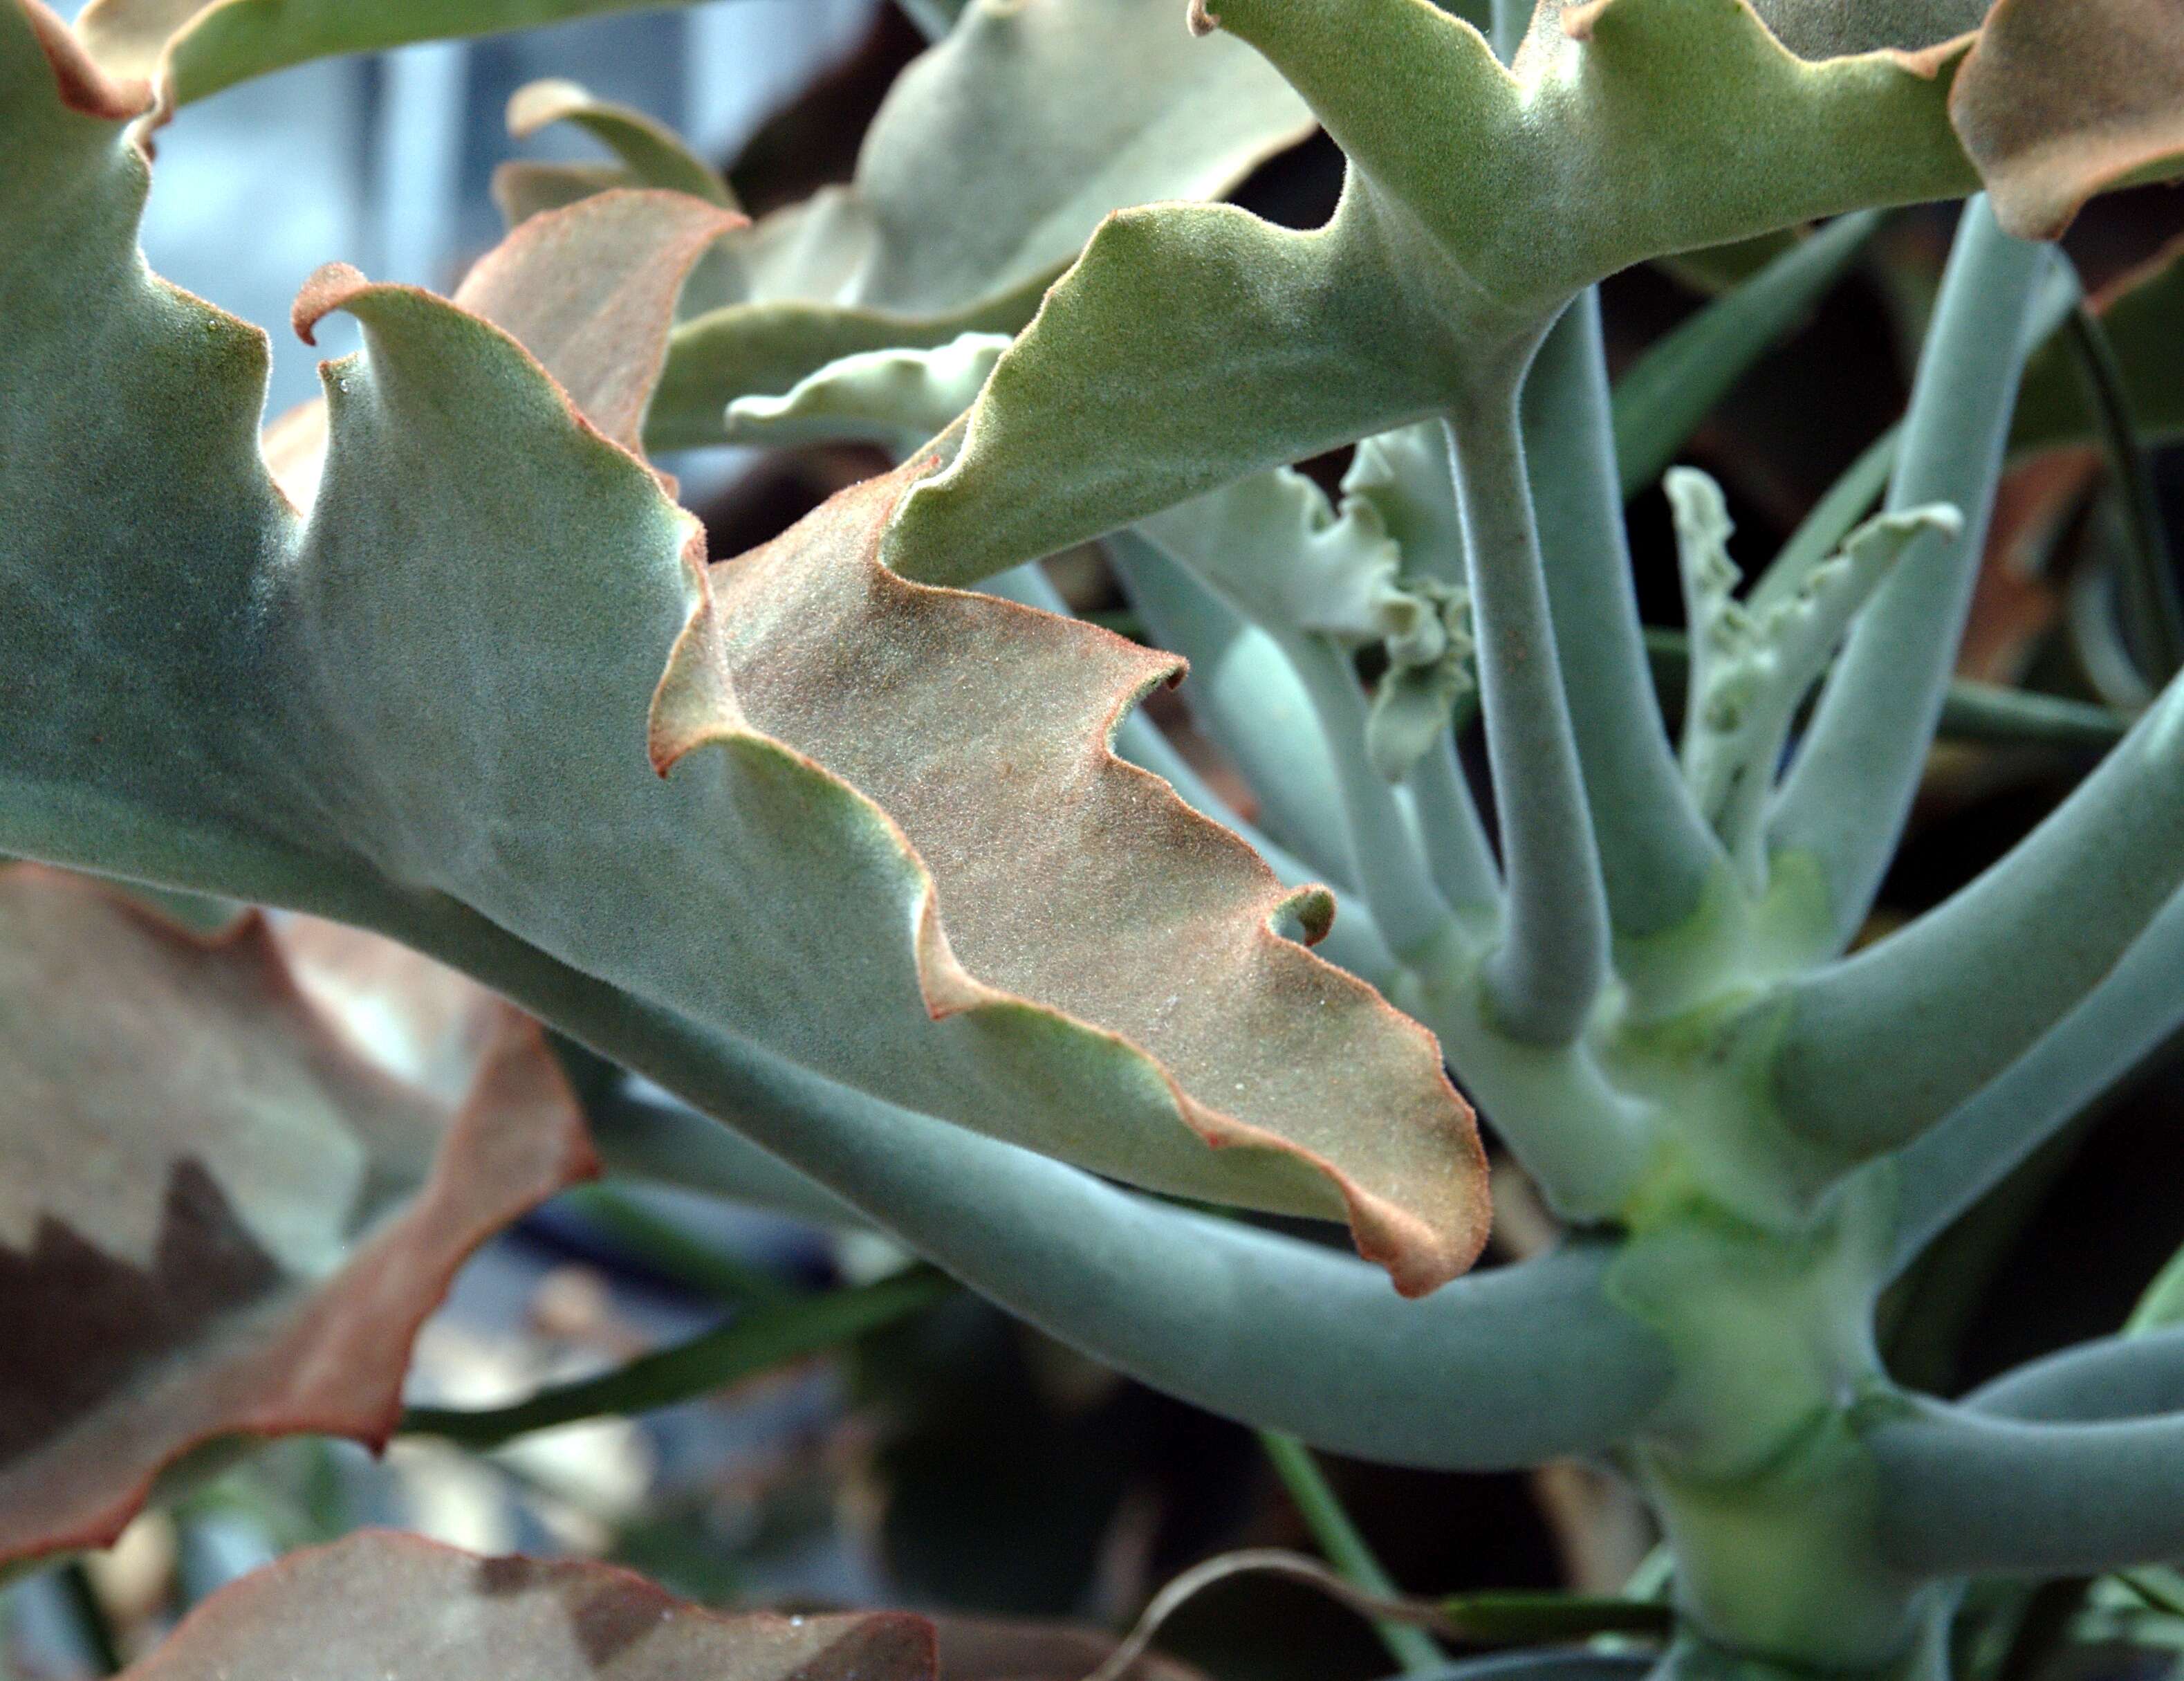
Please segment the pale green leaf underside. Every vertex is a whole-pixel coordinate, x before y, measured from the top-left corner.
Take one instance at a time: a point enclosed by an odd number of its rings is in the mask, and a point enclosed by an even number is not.
[[[785,657],[823,613],[855,629],[866,570],[833,526],[766,551],[791,594],[743,603],[722,623],[732,644],[772,622],[764,658],[734,658],[740,691],[709,726],[712,740],[662,783],[645,757],[649,699],[672,646],[707,603],[694,527],[636,460],[575,421],[560,391],[499,331],[425,293],[340,282],[330,299],[363,322],[368,352],[329,369],[330,455],[308,518],[281,500],[256,453],[265,340],[150,277],[132,249],[146,171],[115,123],[64,109],[20,10],[0,8],[0,105],[12,165],[0,187],[0,414],[8,417],[0,550],[0,849],[393,926],[420,896],[454,897],[557,958],[646,1002],[759,1042],[845,1084],[1162,1189],[1355,1219],[1367,1247],[1415,1289],[1459,1269],[1480,1234],[1474,1153],[1429,1041],[1347,979],[1252,925],[1290,896],[1212,827],[1143,804],[1097,848],[1070,902],[1007,916],[978,857],[953,857],[948,813],[911,811],[934,766],[967,778],[948,695],[1000,764],[1089,754],[1104,799],[1117,785],[1095,720],[1124,706],[1158,673],[1142,654],[1063,649],[1041,615],[919,591],[887,612],[972,614],[961,635],[868,672],[844,704],[899,686],[889,812],[771,734],[768,706],[827,764],[883,739],[817,715],[824,673]],[[1125,1036],[1001,990],[1036,972],[1056,919],[1131,949],[1079,955],[1084,980],[1121,989],[1151,957]],[[961,783],[989,824],[1008,803],[989,775]],[[1223,952],[1245,967],[1189,979],[1174,962]],[[1042,659],[1051,692],[1002,692]]]
[[[779,394],[827,362],[861,351],[941,345],[964,332],[1013,332],[1029,319],[1045,288],[1108,213],[1143,202],[1217,198],[1262,159],[1310,131],[1312,114],[1279,74],[1240,42],[1192,42],[1172,0],[1073,0],[1026,5],[984,0],[899,78],[866,135],[854,182],[769,217],[724,243],[740,273],[679,330],[648,436],[656,448],[720,441],[724,406],[738,396]]]

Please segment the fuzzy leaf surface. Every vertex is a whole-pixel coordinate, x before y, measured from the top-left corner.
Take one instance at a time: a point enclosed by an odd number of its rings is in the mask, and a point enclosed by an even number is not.
[[[1173,663],[1080,623],[895,579],[878,564],[879,530],[925,462],[855,489],[746,560],[706,571],[697,524],[579,406],[623,388],[553,333],[532,353],[486,320],[428,294],[322,271],[297,306],[302,326],[342,308],[362,322],[365,351],[328,367],[327,451],[308,516],[275,489],[252,435],[266,352],[260,335],[158,282],[132,251],[145,164],[112,117],[66,106],[19,8],[0,10],[0,118],[16,169],[0,188],[5,534],[0,547],[0,848],[399,930],[418,904],[449,899],[623,994],[877,1096],[1161,1190],[1351,1220],[1362,1248],[1414,1293],[1462,1271],[1484,1237],[1479,1146],[1429,1035],[1272,928],[1324,926],[1326,896],[1285,891],[1247,849],[1106,751],[1112,724]],[[543,296],[560,247],[537,218],[494,260],[513,299]],[[543,265],[538,286],[504,271]]]
[[[1031,317],[1045,289],[1110,211],[1148,201],[1217,198],[1262,159],[1310,132],[1312,115],[1278,73],[1240,42],[1194,43],[1178,25],[1173,0],[982,0],[897,80],[866,137],[854,181],[772,215],[726,243],[738,271],[732,293],[681,325],[649,431],[655,448],[719,441],[724,405],[738,396],[780,394],[825,364],[861,351],[939,346],[965,332],[1014,332]]]
[[[475,1244],[593,1167],[580,1114],[535,1029],[474,989],[460,1008],[463,1040],[440,1091],[392,1077],[306,997],[271,926],[254,915],[208,940],[170,924],[102,885],[33,864],[0,868],[0,1084],[9,1094],[0,1146],[0,1563],[113,1539],[167,1466],[218,1439],[313,1431],[382,1443],[394,1428],[411,1338]]]
[[[1235,213],[1160,207],[1112,218],[994,373],[950,469],[911,499],[890,556],[907,574],[963,582],[1101,533],[1258,469],[1424,417],[1507,371],[1580,288],[1638,260],[1750,237],[1842,210],[1957,195],[1977,183],[1947,114],[1947,76],[1962,42],[1915,56],[1889,49],[1808,62],[1783,47],[1746,0],[1543,0],[1513,69],[1501,65],[1478,31],[1423,0],[1230,0],[1200,15],[1257,47],[1303,94],[1350,159],[1344,202],[1327,228],[1300,234]]]
[[[2057,238],[2087,198],[2110,187],[2173,174],[2184,160],[2184,20],[2170,0],[2077,0],[2062,6],[2036,0],[1997,0],[1955,82],[1951,102],[1955,123],[1987,185],[2003,226],[2022,238]]]
[[[733,199],[718,170],[693,154],[677,135],[648,114],[622,104],[600,99],[578,83],[561,78],[530,83],[511,98],[507,122],[512,137],[526,138],[554,122],[566,121],[585,130],[614,152],[635,183],[687,193],[730,209]]]
[[[763,1613],[724,1617],[680,1601],[629,1572],[592,1562],[480,1557],[406,1534],[365,1531],[331,1545],[294,1553],[226,1587],[204,1602],[149,1656],[125,1673],[129,1681],[287,1681],[306,1673],[318,1681],[478,1681],[517,1674],[534,1681],[937,1681],[933,1628],[922,1618],[903,1612],[856,1612],[793,1617]]]

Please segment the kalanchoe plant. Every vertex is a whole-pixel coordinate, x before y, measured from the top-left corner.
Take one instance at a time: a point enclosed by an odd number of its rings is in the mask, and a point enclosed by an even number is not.
[[[601,5],[94,4],[72,29],[32,0],[0,0],[0,850],[35,861],[0,875],[0,1057],[20,1067],[0,1234],[14,1334],[0,1351],[0,1558],[110,1537],[159,1472],[216,1438],[320,1428],[382,1438],[408,1333],[467,1245],[589,1166],[861,1218],[1069,1343],[1208,1408],[1363,1457],[1473,1470],[1594,1455],[1620,1468],[1661,1522],[1674,1588],[1667,1673],[1939,1674],[1954,1609],[1974,1578],[2081,1574],[2184,1554],[2184,1332],[2144,1324],[1945,1405],[1892,1383],[1875,1349],[1879,1296],[1942,1229],[2184,1018],[2184,691],[2170,689],[2034,833],[1953,900],[1856,951],[1939,723],[2006,447],[2069,429],[2041,348],[2077,296],[2052,239],[2092,193],[2169,171],[2184,145],[2184,29],[2164,1],[1546,0],[1465,20],[1419,0],[994,0],[916,9],[942,36],[883,109],[850,186],[749,225],[721,180],[658,126],[560,82],[519,95],[512,124],[579,123],[618,160],[504,175],[512,232],[448,300],[330,266],[298,299],[296,330],[348,312],[365,349],[326,366],[326,398],[259,437],[265,338],[158,280],[136,252],[150,130],[174,104],[304,57],[608,9]],[[1669,460],[1702,404],[1856,252],[1880,208],[1968,195],[1906,414],[1747,588],[1722,493],[1693,469],[1669,474],[1690,624],[1680,745],[1662,728],[1624,546],[1624,466]],[[164,1662],[181,1673],[287,1671],[266,1623],[332,1615],[362,1579],[476,1626],[531,1617],[595,1671],[717,1673],[707,1642],[628,1584],[464,1562],[376,1540],[298,1563],[202,1613]],[[370,1070],[287,978],[288,923],[186,934],[56,868],[333,918],[427,952],[686,1103],[597,1103],[590,1118],[504,1008],[456,985],[437,1016],[499,1022],[470,1059]],[[645,447],[816,438],[879,443],[900,461],[751,554],[715,563]],[[1651,408],[1611,409],[1595,284],[1627,265],[1841,215],[1696,323]],[[1334,220],[1305,232],[1208,203],[1299,131],[1310,108],[1347,159]],[[1485,1157],[1442,1053],[1571,1236],[1550,1254],[1464,1279],[1486,1236]],[[1254,785],[1248,824],[1134,709],[1184,656],[1196,718]],[[1095,539],[1162,653],[1071,618],[1034,561]],[[98,1360],[49,1377],[83,1271],[151,1285]],[[356,1346],[342,1407],[260,1391],[270,1348]],[[1347,1222],[1362,1259],[1145,1194]],[[155,1097],[130,1073],[183,1035],[233,1047]],[[2173,337],[2173,273],[2109,305],[2119,333]],[[817,1632],[890,1676],[931,1661],[863,1624]],[[744,1641],[733,1674],[820,1662],[774,1629]],[[55,1041],[33,1024],[75,997],[122,1024]],[[140,1138],[125,1183],[79,1156],[85,1136]],[[1337,497],[1295,464],[1354,444]],[[1627,1655],[1555,1653],[1539,1669],[1631,1670]],[[1490,809],[1455,745],[1476,712]],[[370,1293],[395,1252],[415,1290]]]

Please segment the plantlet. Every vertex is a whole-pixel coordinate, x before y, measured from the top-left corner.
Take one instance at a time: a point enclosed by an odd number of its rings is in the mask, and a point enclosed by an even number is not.
[[[150,131],[173,104],[305,57],[609,8],[465,3],[413,29],[412,8],[99,0],[72,30],[31,0],[0,0],[0,847],[28,861],[0,877],[0,1055],[13,1075],[0,1241],[12,1315],[0,1439],[0,1559],[109,1539],[164,1472],[235,1440],[309,1429],[387,1437],[410,1333],[468,1248],[571,1180],[605,1170],[864,1220],[1069,1344],[1209,1409],[1355,1455],[1457,1470],[1606,1458],[1658,1518],[1674,1585],[1664,1673],[1940,1675],[1967,1585],[1982,1578],[2084,1576],[2184,1555],[2184,1332],[2147,1321],[1945,1404],[1895,1384],[1875,1347],[1876,1304],[1925,1246],[2184,1019],[2184,690],[2166,689],[2031,835],[1947,902],[1855,950],[1945,714],[1991,729],[2119,733],[2110,717],[1950,684],[2009,441],[2076,430],[2051,365],[2059,322],[2103,343],[2053,239],[2092,193],[2169,172],[2184,146],[2184,27],[2162,2],[1547,0],[1465,20],[1419,0],[977,0],[899,82],[847,187],[748,224],[721,179],[656,125],[559,83],[518,97],[516,126],[579,122],[617,161],[504,176],[513,231],[448,300],[330,266],[298,299],[298,332],[346,311],[365,348],[326,366],[326,399],[259,436],[265,338],[151,276],[135,251]],[[1621,505],[1897,205],[1968,195],[1905,413],[1747,587],[1722,492],[1693,468],[1669,471],[1688,623],[1680,743],[1666,733],[1633,592]],[[644,449],[819,438],[878,443],[900,461],[748,556],[715,563]],[[410,1421],[468,1441],[683,1392],[911,1310],[936,1287],[916,1274],[811,1321],[755,1315],[704,1354],[493,1418]],[[1595,286],[1618,269],[1834,217],[1680,332],[1611,399]],[[1347,159],[1333,221],[1302,233],[1212,202],[1317,117]],[[1442,1055],[1570,1235],[1549,1254],[1465,1278],[1487,1235],[1485,1157]],[[1034,561],[1096,539],[1161,652],[1072,619]],[[463,1601],[465,1567],[376,1541],[290,1570],[287,1590],[322,1608],[330,1571]],[[1248,824],[1133,708],[1182,667],[1199,722],[1254,786]],[[57,868],[350,924],[471,976],[389,979],[354,935],[92,885]],[[248,1672],[277,1583],[195,1622],[173,1662]],[[1167,1199],[1347,1221],[1361,1259]],[[932,1661],[885,1618],[827,1630],[889,1676]],[[376,1068],[337,1027],[361,989],[406,1024]],[[583,1092],[496,992],[610,1062]],[[2115,306],[2116,335],[2174,333],[2172,271]],[[2176,386],[2124,368],[2104,388],[2173,428]],[[1540,1672],[1630,1670],[1627,1655],[1554,1650]],[[754,1676],[818,1660],[749,1634]],[[1295,464],[1354,444],[1338,496]],[[515,1595],[630,1594],[546,1572]],[[1456,738],[1476,718],[1486,773],[1467,776]],[[149,1084],[181,1043],[226,1048]],[[628,1100],[627,1069],[687,1105]]]

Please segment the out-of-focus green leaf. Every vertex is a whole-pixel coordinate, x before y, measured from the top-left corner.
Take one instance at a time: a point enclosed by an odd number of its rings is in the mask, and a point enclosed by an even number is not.
[[[111,76],[159,81],[169,91],[164,103],[185,104],[242,81],[315,59],[386,49],[419,41],[497,34],[663,3],[671,0],[372,0],[369,4],[344,0],[91,0],[75,27],[90,56]]]
[[[755,1308],[722,1328],[669,1349],[644,1356],[598,1377],[555,1386],[509,1405],[488,1410],[412,1408],[399,1426],[404,1432],[432,1435],[477,1450],[498,1447],[524,1434],[597,1416],[625,1416],[701,1398],[756,1376],[838,1346],[943,1298],[953,1287],[936,1272],[916,1271],[855,1287]]]
[[[1194,44],[1178,26],[1173,0],[1084,0],[1026,5],[983,0],[899,78],[866,135],[854,181],[770,217],[725,244],[740,272],[680,328],[648,434],[656,448],[720,441],[726,405],[742,395],[778,394],[827,363],[863,350],[941,345],[966,332],[1013,332],[1029,319],[1048,285],[1109,212],[1146,201],[1217,198],[1266,157],[1309,132],[1311,114],[1277,73],[1241,43]]]
[[[1460,1271],[1485,1235],[1479,1149],[1429,1035],[1275,930],[1324,927],[1326,896],[1286,891],[1245,846],[1106,750],[1113,721],[1174,664],[1086,625],[895,578],[876,559],[882,526],[925,462],[853,489],[751,557],[706,569],[697,523],[593,420],[626,412],[659,339],[690,221],[659,194],[644,251],[571,264],[572,232],[604,227],[590,204],[529,222],[487,266],[478,290],[532,345],[430,294],[322,271],[297,306],[302,328],[339,308],[362,322],[365,350],[329,366],[326,453],[307,516],[275,489],[254,437],[266,350],[261,337],[156,281],[133,251],[147,173],[110,87],[78,61],[68,103],[20,8],[0,6],[0,123],[11,166],[0,187],[0,848],[183,887],[320,910],[388,929],[446,925],[455,904],[632,1002],[903,1105],[1163,1190],[1351,1220],[1364,1249],[1415,1293]]]
[[[2129,405],[2144,441],[2165,444],[2184,435],[2184,338],[2175,325],[2184,315],[2184,240],[2174,242],[2146,264],[2122,276],[2091,301],[2114,349]],[[2093,440],[2094,431],[2083,388],[2067,346],[2059,335],[2045,343],[2027,364],[2013,425],[2011,448],[2019,452]]]
[[[1625,500],[1653,485],[1714,404],[1836,283],[1880,223],[1878,213],[1863,212],[1843,216],[1809,239],[1798,243],[1743,284],[1702,310],[1659,340],[1618,382],[1613,393],[1616,451]]]
[[[292,963],[266,922],[254,916],[207,941],[161,922],[109,887],[31,864],[0,868],[0,1562],[110,1542],[143,1503],[160,1472],[209,1442],[309,1432],[382,1443],[393,1428],[411,1338],[474,1245],[593,1166],[580,1114],[536,1032],[504,1006],[469,986],[461,1073],[452,1097],[390,1072],[299,991]]]
[[[513,137],[526,138],[554,122],[567,121],[586,131],[613,151],[632,178],[628,184],[679,191],[730,209],[733,199],[721,174],[690,151],[676,134],[646,114],[612,102],[603,101],[574,81],[556,79],[530,83],[510,98],[507,124]]]
[[[1942,738],[1968,741],[2042,743],[2098,750],[2114,746],[2128,729],[2131,715],[2094,703],[1969,679],[1957,679],[1949,684],[1938,729]],[[1684,705],[1689,665],[1688,637],[1682,632],[1653,628],[1646,632],[1646,650],[1664,708],[1673,714]]]
[[[1946,115],[1947,71],[1961,46],[1916,59],[1891,51],[1807,63],[1782,48],[1743,0],[1616,0],[1541,11],[1513,69],[1504,69],[1476,31],[1420,0],[1232,0],[1194,15],[1257,47],[1303,93],[1350,159],[1346,193],[1330,226],[1312,233],[1287,232],[1240,213],[1161,208],[1112,219],[994,373],[952,466],[911,495],[889,550],[906,573],[961,582],[1095,534],[1245,475],[1446,410],[1467,394],[1510,383],[1558,311],[1585,285],[1640,259],[1742,237],[1846,210],[1953,195],[1976,183]]]
[[[760,1613],[727,1617],[682,1603],[632,1572],[588,1561],[478,1557],[408,1534],[365,1531],[328,1546],[294,1553],[226,1587],[192,1612],[169,1639],[125,1674],[132,1681],[480,1681],[520,1675],[530,1681],[804,1681],[821,1676],[863,1677],[869,1681],[938,1681],[933,1626],[911,1613],[867,1611],[791,1617]]]

